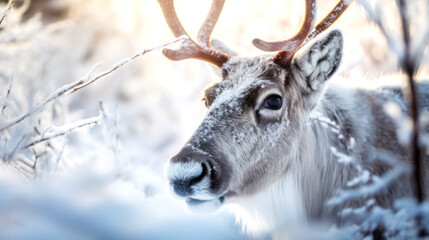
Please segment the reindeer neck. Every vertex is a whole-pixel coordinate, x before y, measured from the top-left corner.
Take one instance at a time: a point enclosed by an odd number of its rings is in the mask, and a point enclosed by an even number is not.
[[[347,130],[349,122],[348,121],[347,111],[336,105],[331,103],[330,99],[323,99],[310,115],[307,123],[303,127],[297,157],[291,162],[297,165],[290,167],[294,169],[297,179],[298,189],[300,189],[304,204],[307,218],[311,220],[318,219],[330,219],[335,218],[336,210],[326,206],[326,201],[333,197],[338,189],[344,187],[347,182],[356,174],[354,169],[349,165],[340,162],[340,157],[348,157],[355,158],[353,151],[353,146],[354,138],[353,133]]]

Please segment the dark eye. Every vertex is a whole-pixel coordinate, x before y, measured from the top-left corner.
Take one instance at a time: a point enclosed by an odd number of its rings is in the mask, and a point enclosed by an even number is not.
[[[278,95],[269,95],[265,100],[263,106],[263,108],[267,108],[273,110],[277,110],[281,108],[282,106],[282,98]]]

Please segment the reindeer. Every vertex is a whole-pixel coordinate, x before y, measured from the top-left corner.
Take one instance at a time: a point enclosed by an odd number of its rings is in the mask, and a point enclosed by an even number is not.
[[[285,41],[271,42],[255,39],[253,44],[263,51],[278,51],[277,55],[247,58],[239,57],[215,47],[210,43],[210,36],[224,5],[224,0],[214,0],[208,14],[198,33],[198,43],[192,40],[182,26],[175,11],[173,0],[158,0],[168,25],[176,37],[184,35],[188,38],[179,50],[163,49],[163,55],[172,60],[194,58],[209,62],[222,69],[222,80],[205,90],[204,100],[208,110],[207,115],[192,137],[178,153],[170,159],[166,174],[173,194],[185,200],[191,210],[214,210],[224,205],[234,205],[234,209],[251,231],[267,231],[278,230],[294,224],[325,220],[334,223],[343,224],[338,212],[347,207],[358,207],[364,205],[364,200],[353,200],[329,207],[326,202],[335,195],[338,189],[345,188],[348,181],[356,177],[356,171],[352,166],[339,163],[338,158],[333,149],[346,155],[374,175],[381,175],[391,168],[377,157],[376,151],[387,151],[403,162],[409,165],[407,148],[397,141],[394,122],[384,111],[385,103],[392,102],[404,106],[400,89],[378,90],[355,89],[327,83],[341,64],[343,37],[339,31],[333,30],[309,46],[309,42],[329,27],[344,12],[352,1],[340,0],[331,12],[319,23],[315,25],[316,0],[306,0],[305,18],[299,32],[293,37]],[[415,188],[409,175],[405,175],[389,185],[386,190],[373,197],[379,206],[390,207],[396,198],[413,195]],[[339,127],[342,137],[322,125],[320,121],[311,121],[315,114],[331,120]],[[427,86],[420,97],[428,99],[429,91]]]

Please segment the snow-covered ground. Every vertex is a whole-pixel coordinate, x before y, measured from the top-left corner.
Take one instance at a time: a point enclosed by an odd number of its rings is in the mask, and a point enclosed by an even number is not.
[[[43,101],[59,88],[83,78],[98,62],[103,64],[92,75],[111,69],[119,61],[145,48],[150,48],[174,39],[165,23],[157,2],[152,0],[46,0],[16,1],[15,5],[0,26],[0,129],[28,112],[33,113],[36,106],[41,106],[36,113],[0,132],[0,239],[247,239],[231,214],[223,210],[215,214],[203,215],[189,213],[183,202],[174,199],[170,196],[164,173],[167,161],[187,140],[203,118],[205,109],[201,94],[205,87],[218,80],[209,65],[195,60],[171,62],[157,50],[142,56],[94,83],[73,93],[67,93],[45,105]],[[232,0],[227,2],[213,36],[222,40],[243,55],[263,55],[250,43],[255,36],[265,39],[282,39],[293,34],[298,29],[304,12],[302,4],[297,1],[246,1]],[[360,85],[364,79],[397,78],[396,60],[376,26],[369,24],[362,9],[355,3],[335,26],[345,33],[345,51],[343,64],[338,76],[349,84]],[[183,23],[192,35],[196,32],[208,9],[210,1],[182,0],[175,5]],[[99,123],[80,127],[73,132],[38,143],[37,141],[71,129],[86,121]],[[319,17],[329,11],[334,3],[320,0]],[[420,75],[425,77],[427,58],[424,57]],[[7,8],[3,3],[0,14]]]

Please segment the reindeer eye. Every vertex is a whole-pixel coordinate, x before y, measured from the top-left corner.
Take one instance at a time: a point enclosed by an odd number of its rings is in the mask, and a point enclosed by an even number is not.
[[[277,110],[281,108],[282,106],[282,98],[278,95],[269,95],[265,100],[263,106],[263,108],[267,108],[273,110]]]

